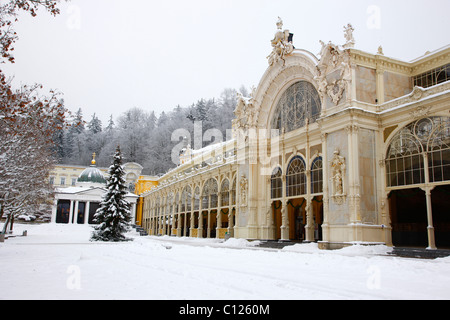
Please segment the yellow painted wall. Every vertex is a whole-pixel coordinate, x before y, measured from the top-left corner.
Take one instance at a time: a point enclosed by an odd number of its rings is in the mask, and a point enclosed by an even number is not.
[[[135,193],[139,196],[149,191],[154,187],[158,186],[158,179],[157,177],[145,176],[140,176],[136,184]],[[143,210],[144,202],[144,198],[140,197],[138,200],[136,211],[136,222],[135,220],[136,225],[142,226]]]

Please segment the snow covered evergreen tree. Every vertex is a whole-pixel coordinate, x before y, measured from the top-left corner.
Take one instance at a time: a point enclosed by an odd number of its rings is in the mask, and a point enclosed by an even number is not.
[[[129,226],[131,219],[130,203],[125,198],[127,191],[126,183],[124,177],[124,170],[122,166],[122,158],[120,150],[120,147],[117,147],[113,162],[109,169],[109,177],[107,180],[107,191],[94,217],[97,224],[91,238],[91,241],[97,241],[114,242],[129,241],[130,239],[126,238],[124,234],[129,230]]]

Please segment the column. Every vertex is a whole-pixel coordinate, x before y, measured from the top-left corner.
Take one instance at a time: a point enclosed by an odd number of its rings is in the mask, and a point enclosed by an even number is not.
[[[289,226],[288,207],[288,201],[285,199],[283,199],[282,202],[282,207],[281,211],[282,215],[281,237],[281,240],[288,241],[290,240],[289,231]]]
[[[74,211],[74,201],[72,200],[70,200],[70,205],[69,216],[69,220],[68,224],[72,224],[73,217]]]
[[[230,236],[230,237],[234,237],[234,231],[233,233],[234,228],[233,221],[233,217],[231,201],[231,191],[230,194],[230,205],[228,207],[228,229],[227,231]]]
[[[306,201],[306,212],[307,222],[305,228],[305,242],[314,242],[315,238],[314,239],[315,223],[313,210],[312,203],[312,198],[309,196],[307,196]]]
[[[85,209],[84,224],[88,224],[89,220],[90,205],[90,201],[87,201],[86,204]]]
[[[323,214],[324,214],[323,218],[324,220],[322,225],[322,229],[323,237],[322,241],[329,241],[329,185],[329,181],[328,166],[329,164],[327,148],[327,133],[321,135],[322,142],[322,146],[323,170],[322,168],[323,176]]]
[[[58,206],[58,199],[55,199],[53,204],[52,211],[51,223],[56,223],[57,212]]]
[[[202,203],[202,198],[200,195],[199,208],[198,226],[197,236],[198,238],[202,238],[203,236],[203,220]]]
[[[219,238],[219,229],[223,228],[222,227],[222,214],[221,212],[222,196],[221,192],[218,192],[218,202],[216,218],[217,225],[216,228],[216,238]]]
[[[195,192],[192,193],[191,204],[191,208],[190,225],[190,232],[189,234],[191,238],[192,236],[192,231],[195,227],[195,213],[194,209],[195,203],[195,196],[194,194]]]
[[[211,232],[210,224],[211,226],[210,216],[211,210],[209,209],[208,208],[207,224],[207,238],[210,238],[210,230]]]
[[[432,209],[431,192],[434,188],[434,186],[430,186],[429,183],[430,179],[429,178],[429,171],[428,154],[425,152],[423,155],[424,162],[425,176],[425,188],[420,188],[425,192],[426,196],[427,216],[428,225],[427,229],[428,239],[428,245],[427,250],[436,250],[437,248],[435,242],[435,235],[433,221],[432,213]]]
[[[178,212],[177,217],[178,215],[177,222],[177,237],[182,237],[181,232],[181,214],[182,213]],[[182,207],[180,206],[182,205],[181,196],[180,197],[178,205],[179,210],[180,211]]]

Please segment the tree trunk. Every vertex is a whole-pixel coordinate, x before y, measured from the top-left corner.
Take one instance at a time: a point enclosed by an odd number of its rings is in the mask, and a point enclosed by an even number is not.
[[[3,227],[3,229],[1,233],[4,234],[6,234],[7,227],[11,219],[11,214],[7,215],[7,217],[5,223]]]
[[[11,235],[13,233],[13,229],[15,218],[14,214],[11,214],[10,230]]]

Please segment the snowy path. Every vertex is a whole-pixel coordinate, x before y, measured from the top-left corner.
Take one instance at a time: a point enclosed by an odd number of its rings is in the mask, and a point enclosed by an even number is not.
[[[450,258],[431,260],[406,259],[379,255],[388,249],[384,247],[357,247],[334,251],[319,251],[315,245],[298,245],[282,250],[265,250],[247,247],[250,243],[233,239],[225,243],[215,240],[207,240],[143,237],[136,236],[133,242],[114,244],[92,243],[88,242],[90,229],[83,226],[58,226],[54,225],[32,226],[16,225],[17,234],[23,229],[28,229],[28,237],[10,239],[0,246],[0,289],[0,299],[178,299],[207,300],[324,299],[450,299]]]

